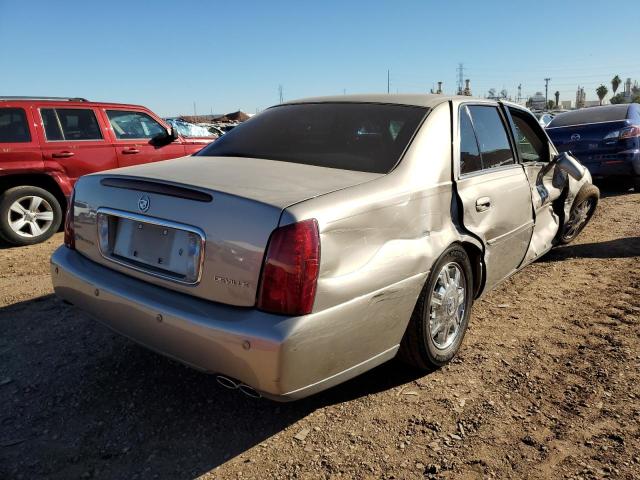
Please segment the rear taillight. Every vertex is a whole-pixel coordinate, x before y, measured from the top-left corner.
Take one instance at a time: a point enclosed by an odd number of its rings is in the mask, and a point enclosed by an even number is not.
[[[74,189],[68,203],[65,219],[64,232],[64,242],[65,246],[71,249],[75,249],[74,215],[74,211],[75,189]]]
[[[278,228],[272,233],[265,256],[257,302],[257,307],[262,310],[273,313],[291,315],[303,315],[311,312],[314,304],[320,259],[320,244],[318,224],[314,218]]]
[[[640,127],[636,126],[632,126],[622,129],[620,132],[619,138],[624,139],[640,137]]]

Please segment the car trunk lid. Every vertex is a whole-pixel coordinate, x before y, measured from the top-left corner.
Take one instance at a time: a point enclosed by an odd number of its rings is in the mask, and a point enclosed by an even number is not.
[[[571,151],[580,161],[586,164],[598,163],[625,148],[627,140],[619,140],[615,133],[630,125],[626,120],[599,123],[547,128],[547,132],[559,152]],[[612,136],[607,138],[607,134]]]
[[[169,289],[227,304],[247,307],[254,306],[264,254],[271,232],[278,226],[282,210],[295,203],[377,178],[382,175],[258,159],[215,157],[189,157],[180,159],[119,169],[83,177],[76,186],[74,223],[77,251],[94,261],[126,274]]]

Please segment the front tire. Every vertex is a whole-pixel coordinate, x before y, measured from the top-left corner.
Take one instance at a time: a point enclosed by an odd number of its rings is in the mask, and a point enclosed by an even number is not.
[[[561,227],[558,239],[558,244],[567,244],[574,240],[585,227],[593,215],[597,206],[599,199],[599,190],[595,185],[589,184],[584,184],[576,196],[572,205],[569,218]]]
[[[31,245],[47,240],[59,229],[63,216],[60,204],[54,195],[42,188],[31,186],[19,186],[7,190],[0,195],[0,237],[10,244],[18,246]]]
[[[451,361],[459,349],[466,332],[473,302],[473,284],[471,264],[465,250],[455,244],[445,251],[435,264],[421,293],[402,341],[398,355],[401,360],[421,370],[430,370],[444,365]]]

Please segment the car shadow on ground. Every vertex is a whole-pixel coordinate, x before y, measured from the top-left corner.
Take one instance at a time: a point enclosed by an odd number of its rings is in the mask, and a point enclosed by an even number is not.
[[[626,237],[613,240],[595,243],[573,244],[553,249],[539,260],[542,263],[566,260],[570,258],[625,258],[640,257],[640,237]]]
[[[625,185],[611,180],[599,180],[594,183],[600,190],[600,197],[603,198],[612,197],[636,193],[633,188],[629,185]]]
[[[213,376],[195,371],[138,346],[50,295],[0,308],[0,401],[3,406],[0,417],[0,478],[43,476],[49,478],[158,478],[192,479],[261,443],[321,407],[351,400],[395,387],[423,376],[421,372],[411,371],[394,360],[337,387],[301,401],[283,404],[251,398],[219,386]]]

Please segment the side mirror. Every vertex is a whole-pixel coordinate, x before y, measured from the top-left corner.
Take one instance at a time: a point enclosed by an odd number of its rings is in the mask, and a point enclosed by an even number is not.
[[[155,146],[159,147],[167,145],[171,143],[178,138],[178,133],[176,128],[174,126],[173,128],[169,127],[165,131],[160,133],[151,139],[150,143]]]
[[[554,157],[553,162],[563,171],[572,177],[576,180],[581,180],[586,172],[586,168],[574,157],[568,152],[564,152],[559,154]]]

